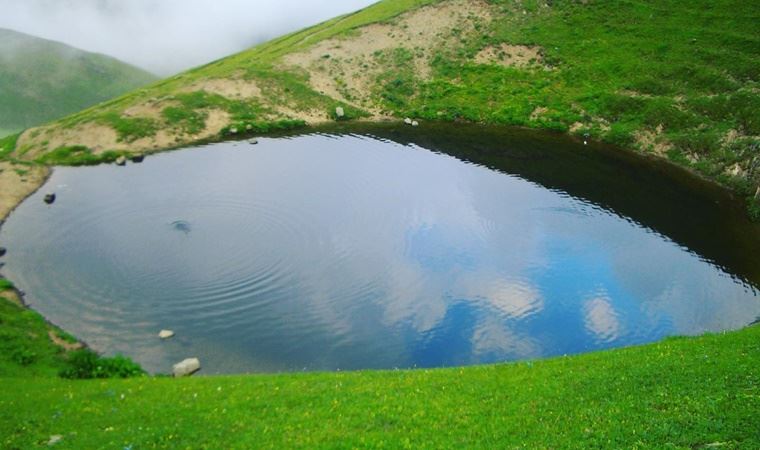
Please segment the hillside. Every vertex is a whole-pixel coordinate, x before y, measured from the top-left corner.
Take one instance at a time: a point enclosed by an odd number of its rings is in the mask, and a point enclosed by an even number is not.
[[[154,76],[142,70],[107,56],[87,52],[56,42],[5,29],[0,29],[0,136],[56,119],[117,96],[155,80]]]
[[[100,155],[108,151],[154,151],[233,133],[255,133],[334,120],[337,105],[345,109],[344,119],[380,120],[410,116],[423,120],[481,122],[544,128],[587,136],[669,159],[730,186],[747,198],[754,214],[760,214],[755,194],[760,178],[760,98],[758,87],[760,64],[760,3],[735,0],[684,2],[673,1],[573,1],[551,2],[489,0],[385,0],[361,11],[270,42],[26,133],[19,140],[14,157],[51,163],[74,163],[85,154]]]
[[[341,120],[397,120],[412,116],[421,121],[420,133],[428,121],[463,121],[532,127],[590,137],[674,161],[733,188],[747,199],[750,211],[760,216],[755,193],[760,182],[760,24],[760,3],[736,0],[656,1],[384,0],[366,9],[281,38],[133,92],[119,98],[0,141],[0,219],[45,181],[50,165],[105,163],[124,153],[154,152],[200,141],[250,135]],[[381,371],[211,377],[66,380],[56,374],[82,378],[130,375],[140,371],[121,358],[99,359],[79,347],[75,339],[22,306],[10,282],[0,279],[0,349],[0,447],[25,448],[53,445],[57,448],[446,447],[491,448],[759,448],[757,415],[760,405],[760,325],[734,332],[688,338],[673,338],[650,345],[541,361],[439,370]]]

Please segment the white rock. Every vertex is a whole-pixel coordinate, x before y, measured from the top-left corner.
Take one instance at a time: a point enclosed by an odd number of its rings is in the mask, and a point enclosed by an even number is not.
[[[236,134],[238,133],[238,129],[236,128],[231,128],[230,131],[231,134]]]
[[[201,367],[200,362],[198,358],[188,358],[181,362],[173,365],[173,373],[174,377],[180,377],[189,376],[198,371]]]
[[[254,138],[250,140],[249,141],[250,144],[254,145],[258,144],[258,140],[255,138]]]
[[[337,118],[342,118],[345,116],[345,112],[343,108],[341,107],[336,107],[335,112]]]
[[[414,127],[415,127],[419,126],[419,122],[417,121],[412,121],[411,125]]]
[[[161,330],[159,333],[159,338],[164,339],[168,339],[174,336],[176,334],[171,330]]]
[[[246,126],[246,130],[249,131],[253,129],[253,126],[251,124],[247,124]]]
[[[408,125],[411,125],[413,121],[412,120],[412,119],[407,117],[407,118],[404,119],[404,123]]]
[[[115,163],[120,166],[122,166],[126,165],[127,160],[125,156],[120,156],[116,159]]]
[[[63,436],[59,435],[51,435],[47,444],[48,446],[52,446],[56,444],[62,440],[63,438]]]

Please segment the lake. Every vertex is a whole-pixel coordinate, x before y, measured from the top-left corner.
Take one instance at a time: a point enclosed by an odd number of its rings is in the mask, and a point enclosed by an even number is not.
[[[126,354],[152,372],[170,373],[171,365],[187,357],[200,357],[204,374],[223,373],[411,368],[482,364],[571,354],[651,342],[673,335],[689,335],[741,328],[760,318],[760,228],[745,219],[741,204],[726,192],[665,163],[595,144],[584,145],[565,137],[527,131],[456,125],[411,127],[386,125],[329,129],[310,134],[213,144],[150,156],[141,164],[56,169],[47,184],[18,208],[0,230],[0,244],[9,249],[1,272],[27,293],[26,301],[50,320],[106,354]],[[157,336],[160,329],[172,329],[177,336],[163,342]],[[48,191],[58,194],[53,206],[41,201]]]

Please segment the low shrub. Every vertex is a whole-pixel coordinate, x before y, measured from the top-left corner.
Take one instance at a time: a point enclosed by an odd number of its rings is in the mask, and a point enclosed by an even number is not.
[[[71,352],[67,360],[67,367],[59,373],[59,377],[70,379],[118,378],[128,378],[137,377],[145,375],[145,371],[136,363],[130,359],[119,355],[110,358],[102,357],[88,349],[84,349]]]

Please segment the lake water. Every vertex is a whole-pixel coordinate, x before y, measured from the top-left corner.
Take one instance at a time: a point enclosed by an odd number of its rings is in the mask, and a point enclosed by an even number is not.
[[[649,342],[670,336],[740,328],[760,318],[758,227],[749,223],[728,194],[661,163],[552,136],[522,131],[450,126],[415,129],[389,126],[259,140],[259,144],[228,142],[151,156],[143,164],[56,169],[47,185],[15,211],[0,231],[0,243],[9,249],[2,272],[27,293],[26,300],[43,315],[106,354],[127,354],[152,372],[170,372],[172,364],[187,357],[200,357],[204,374],[219,373],[429,367],[490,363],[577,353]],[[161,329],[174,329],[177,337],[163,342],[156,336]],[[57,202],[46,206],[41,197],[54,190]]]

